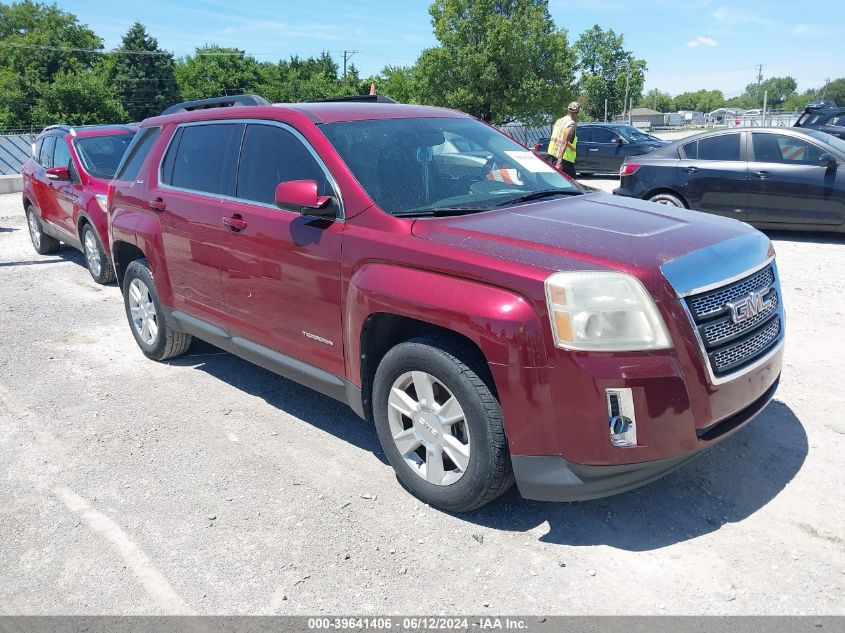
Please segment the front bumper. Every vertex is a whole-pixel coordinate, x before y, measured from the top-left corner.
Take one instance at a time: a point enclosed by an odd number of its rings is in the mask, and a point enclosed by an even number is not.
[[[574,464],[559,456],[543,456],[512,455],[511,460],[518,489],[523,498],[544,501],[580,501],[600,498],[622,493],[646,485],[683,466],[737,431],[759,414],[773,398],[779,382],[779,377],[757,400],[741,411],[705,429],[699,430],[697,434],[703,446],[672,457],[628,464],[598,465]]]

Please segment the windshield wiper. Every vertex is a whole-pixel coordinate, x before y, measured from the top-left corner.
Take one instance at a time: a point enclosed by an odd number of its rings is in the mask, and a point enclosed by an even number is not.
[[[554,196],[559,195],[579,195],[584,192],[576,190],[548,189],[546,190],[540,190],[514,198],[507,200],[496,205],[498,207],[507,206]]]
[[[413,217],[436,216],[454,216],[491,210],[489,207],[473,207],[457,206],[455,207],[437,207],[429,209],[423,209],[404,212],[392,213],[396,217]]]

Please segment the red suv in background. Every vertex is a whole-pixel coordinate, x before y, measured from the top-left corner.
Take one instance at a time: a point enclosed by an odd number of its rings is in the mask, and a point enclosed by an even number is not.
[[[23,185],[23,202],[33,246],[39,254],[56,253],[62,241],[84,252],[89,271],[95,281],[104,285],[115,279],[107,236],[106,195],[108,184],[115,172],[126,149],[137,131],[137,127],[117,125],[74,127],[59,125],[46,128],[33,143],[32,156],[22,167]]]
[[[524,497],[546,500],[588,499],[618,493],[654,480],[733,434],[767,405],[779,382],[784,340],[784,316],[773,249],[768,237],[739,221],[586,191],[510,138],[466,114],[439,108],[382,103],[372,101],[209,107],[210,102],[190,102],[144,122],[110,187],[109,222],[115,266],[131,331],[145,356],[160,361],[185,353],[193,335],[343,402],[374,423],[382,446],[403,485],[428,504],[455,511],[475,509],[507,490],[514,479]]]

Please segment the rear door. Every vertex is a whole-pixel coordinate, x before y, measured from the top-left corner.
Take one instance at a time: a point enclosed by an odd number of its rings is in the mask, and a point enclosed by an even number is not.
[[[604,127],[595,127],[592,136],[592,143],[594,150],[590,151],[595,161],[595,171],[605,173],[618,173],[622,160],[619,156],[621,147],[620,138],[612,129]]]
[[[225,200],[220,210],[220,257],[222,292],[226,311],[231,317],[236,346],[243,346],[240,337],[316,366],[336,375],[345,375],[342,341],[340,259],[343,222],[315,218],[276,208],[274,191],[279,183],[294,180],[316,180],[320,195],[338,196],[327,170],[305,139],[293,128],[278,122],[247,123],[239,165],[236,201]],[[239,229],[225,226],[228,218],[238,221]]]
[[[159,213],[164,251],[176,308],[203,320],[225,328],[229,320],[223,311],[219,266],[221,233],[219,221],[223,212],[224,199],[235,195],[237,159],[245,125],[241,123],[220,121],[183,124],[175,131],[162,161],[159,188],[151,191],[151,206]]]
[[[46,170],[53,167],[53,155],[57,136],[50,135],[43,138],[38,156],[35,158],[41,167],[33,177],[33,189],[40,212],[41,219],[52,224],[56,224],[55,198],[51,181],[46,178]]]
[[[777,133],[753,132],[749,168],[749,222],[756,223],[810,224],[839,225],[845,222],[845,174],[842,166],[830,168],[819,164],[819,159],[824,149],[800,137]]]
[[[576,130],[577,134],[576,157],[576,171],[579,172],[589,173],[593,171],[597,163],[595,156],[598,150],[592,142],[593,131],[596,127],[587,125],[588,126],[577,126]]]
[[[748,171],[745,159],[744,132],[734,132],[697,139],[681,146],[681,159],[678,164],[678,175],[681,186],[681,191],[692,209],[745,221],[748,214]]]

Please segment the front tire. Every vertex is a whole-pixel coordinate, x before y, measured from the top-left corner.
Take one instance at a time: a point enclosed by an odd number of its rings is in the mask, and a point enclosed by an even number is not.
[[[44,233],[41,222],[31,205],[26,207],[27,222],[31,241],[36,252],[41,255],[54,254],[60,249],[60,242],[54,238]]]
[[[449,511],[469,511],[485,505],[506,491],[514,482],[500,404],[482,376],[484,367],[467,347],[447,337],[428,336],[414,339],[396,346],[387,353],[377,369],[373,389],[374,420],[380,442],[401,483],[414,495],[428,504]]]
[[[184,354],[190,346],[192,338],[190,334],[175,331],[168,325],[163,308],[159,300],[151,270],[146,259],[141,259],[132,262],[127,268],[124,278],[123,291],[125,309],[133,335],[144,355],[153,360],[162,361]]]
[[[660,193],[650,197],[649,200],[656,203],[679,208],[686,208],[686,206],[681,198],[673,194],[667,193]]]
[[[94,281],[100,284],[108,284],[115,280],[115,274],[112,262],[110,258],[106,253],[96,231],[91,225],[86,223],[82,232],[82,236],[83,252],[86,258],[88,269]]]

